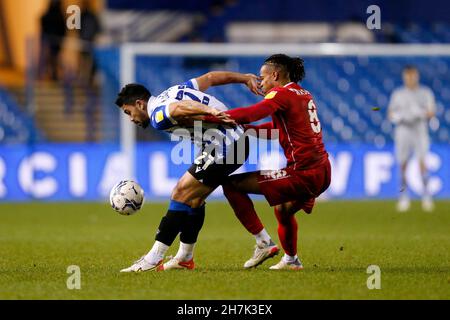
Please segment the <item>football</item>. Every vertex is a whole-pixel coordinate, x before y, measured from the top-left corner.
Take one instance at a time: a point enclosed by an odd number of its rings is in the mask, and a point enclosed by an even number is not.
[[[110,193],[110,203],[113,209],[117,212],[123,215],[130,215],[134,214],[141,209],[144,202],[144,192],[140,185],[137,182],[129,180],[123,180],[116,184],[112,189]]]

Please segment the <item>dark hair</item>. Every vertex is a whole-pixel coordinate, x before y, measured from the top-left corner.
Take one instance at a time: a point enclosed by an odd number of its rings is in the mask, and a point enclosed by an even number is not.
[[[265,60],[264,64],[273,65],[288,75],[290,80],[296,83],[303,80],[305,76],[304,64],[304,60],[300,58],[296,57],[290,57],[284,54],[274,54]]]
[[[117,106],[121,107],[125,104],[134,104],[136,100],[148,100],[151,96],[151,92],[142,85],[138,84],[131,83],[133,84],[128,84],[120,91],[116,100],[115,103]]]
[[[409,71],[413,70],[417,71],[417,69],[414,65],[408,64],[409,65],[405,65],[403,69],[403,71]]]

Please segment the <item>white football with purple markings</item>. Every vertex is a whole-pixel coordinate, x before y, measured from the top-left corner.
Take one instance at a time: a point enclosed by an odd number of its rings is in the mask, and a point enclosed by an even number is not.
[[[129,180],[123,180],[116,184],[112,189],[110,193],[110,203],[113,209],[117,212],[123,215],[130,215],[134,214],[139,211],[144,203],[144,192],[140,185],[137,182]]]

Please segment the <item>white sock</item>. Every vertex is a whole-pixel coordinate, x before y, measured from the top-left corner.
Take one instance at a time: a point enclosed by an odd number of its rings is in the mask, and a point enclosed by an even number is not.
[[[146,261],[152,264],[156,264],[161,260],[163,259],[169,247],[163,243],[156,240],[152,248],[147,254],[145,258]]]
[[[283,259],[282,257],[283,261],[285,261],[287,263],[292,263],[296,261],[297,258],[298,260],[298,256],[297,255],[293,256],[290,256],[286,254],[284,254]]]
[[[262,231],[255,235],[256,243],[259,245],[267,245],[271,242],[271,238],[265,229],[262,230]]]
[[[180,244],[179,249],[175,257],[181,261],[188,261],[193,258],[193,254],[195,243],[193,244],[187,244],[180,241]]]

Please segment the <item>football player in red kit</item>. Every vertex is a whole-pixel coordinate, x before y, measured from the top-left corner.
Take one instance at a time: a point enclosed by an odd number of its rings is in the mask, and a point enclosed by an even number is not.
[[[297,84],[305,75],[303,60],[299,58],[292,58],[283,54],[275,54],[266,59],[260,71],[260,88],[265,97],[263,101],[251,106],[229,110],[225,112],[238,123],[247,124],[271,116],[273,121],[259,125],[246,125],[248,129],[278,129],[279,141],[287,160],[287,166],[280,170],[260,171],[231,175],[223,187],[225,195],[241,223],[256,234],[263,229],[248,194],[263,194],[275,211],[275,215],[278,221],[278,235],[285,254],[279,263],[271,267],[272,270],[283,269],[302,269],[303,267],[297,255],[297,222],[294,214],[300,210],[311,213],[317,197],[329,187],[331,180],[331,166],[322,139],[322,132],[316,106],[311,94]],[[278,253],[278,249],[273,243],[266,246],[257,246],[253,257],[245,263],[244,268],[254,267]]]

